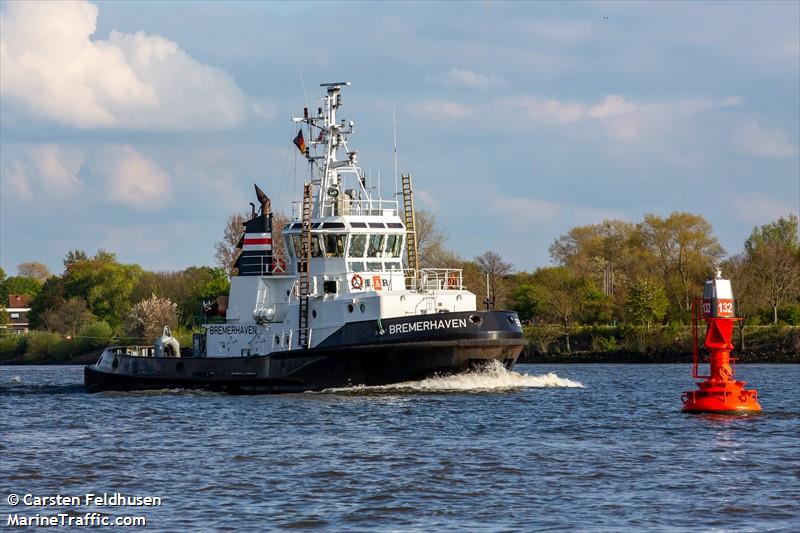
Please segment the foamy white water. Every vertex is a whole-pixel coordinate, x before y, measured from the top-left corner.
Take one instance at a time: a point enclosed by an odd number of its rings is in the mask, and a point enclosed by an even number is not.
[[[378,386],[357,386],[344,388],[330,389],[323,392],[417,391],[436,392],[461,391],[479,392],[511,390],[522,388],[548,388],[561,387],[584,388],[583,383],[560,377],[553,372],[540,375],[532,375],[508,370],[500,361],[492,361],[483,368],[458,374],[429,378],[418,381],[402,382],[394,384]]]

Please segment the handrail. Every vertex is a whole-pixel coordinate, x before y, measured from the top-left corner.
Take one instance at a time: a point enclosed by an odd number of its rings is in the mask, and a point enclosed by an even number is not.
[[[444,290],[463,290],[463,269],[437,268],[423,268],[421,269],[404,269],[404,274],[409,290],[425,291]]]
[[[692,374],[694,379],[705,379],[710,377],[708,376],[699,374],[699,329],[699,321],[703,319],[702,308],[703,298],[693,298],[691,305],[691,326],[693,345],[693,363]]]
[[[389,216],[399,216],[399,202],[396,200],[374,200],[356,199],[352,200],[348,199],[343,199],[342,206],[341,215],[366,216],[383,216],[385,210],[390,210]],[[302,202],[296,201],[292,203],[292,221],[301,221]],[[325,216],[333,216],[333,213],[325,213]]]

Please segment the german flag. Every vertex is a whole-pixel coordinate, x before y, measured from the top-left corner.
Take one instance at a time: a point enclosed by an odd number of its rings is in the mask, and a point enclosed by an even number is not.
[[[301,153],[305,154],[306,150],[306,147],[302,131],[302,128],[298,133],[298,135],[294,138],[293,142],[298,149]]]

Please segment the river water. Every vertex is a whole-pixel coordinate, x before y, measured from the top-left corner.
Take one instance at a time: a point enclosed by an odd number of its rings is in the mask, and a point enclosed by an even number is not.
[[[273,396],[240,396],[182,391],[86,394],[82,387],[82,367],[0,366],[0,519],[5,527],[9,516],[56,516],[61,510],[77,517],[96,511],[104,517],[145,516],[148,531],[259,531],[291,529],[373,531],[657,530],[794,531],[800,530],[800,365],[740,366],[738,376],[757,388],[765,413],[751,416],[686,415],[679,412],[681,391],[693,388],[690,365],[518,365],[513,373],[496,367],[486,371],[395,386]],[[84,503],[86,493],[160,497],[161,506],[119,507]],[[9,506],[8,494],[79,497],[79,504]]]

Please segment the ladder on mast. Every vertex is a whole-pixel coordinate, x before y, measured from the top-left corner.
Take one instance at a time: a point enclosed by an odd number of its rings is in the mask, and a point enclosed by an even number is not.
[[[304,187],[301,219],[302,223],[300,241],[300,255],[298,263],[298,272],[299,276],[298,283],[299,312],[298,331],[298,345],[303,348],[307,348],[309,343],[308,311],[310,282],[309,273],[309,268],[311,253],[311,227],[312,205],[312,183],[305,183]]]
[[[416,273],[419,269],[417,243],[413,202],[413,194],[410,174],[403,174],[401,177],[405,226],[406,230],[406,251],[408,267],[413,273],[413,277],[416,278]]]

